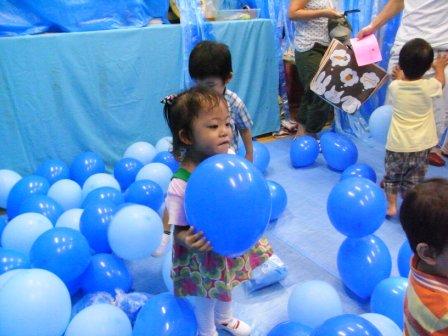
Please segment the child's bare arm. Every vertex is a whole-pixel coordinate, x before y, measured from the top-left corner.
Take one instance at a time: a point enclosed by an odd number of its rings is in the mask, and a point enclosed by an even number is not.
[[[251,130],[248,128],[246,129],[244,129],[240,130],[240,134],[245,148],[246,153],[245,157],[248,161],[253,162],[253,147]]]
[[[404,78],[404,74],[403,72],[398,65],[393,68],[391,76],[393,80],[403,80]]]
[[[202,231],[195,234],[193,226],[187,226],[183,227],[179,226],[175,226],[174,235],[176,242],[190,249],[193,249],[201,252],[205,252],[213,250],[211,246],[204,236]]]
[[[446,54],[442,54],[444,55],[439,55],[434,61],[432,66],[433,66],[435,73],[435,79],[437,79],[444,87],[445,83],[445,68],[448,64],[448,55]]]

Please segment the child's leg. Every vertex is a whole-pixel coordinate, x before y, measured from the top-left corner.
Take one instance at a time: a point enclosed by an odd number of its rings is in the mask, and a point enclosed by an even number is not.
[[[403,177],[402,190],[401,190],[403,198],[406,192],[411,189],[415,186],[423,181],[427,172],[428,166],[427,160],[430,150],[430,149],[418,152],[408,153],[407,167],[406,172]]]
[[[246,336],[250,335],[251,331],[251,327],[246,323],[234,317],[232,311],[231,302],[226,302],[218,300],[217,299],[215,307],[215,321],[219,329],[223,329],[233,335],[242,336]]]
[[[397,212],[397,193],[386,193],[388,205],[387,210],[386,216],[392,217],[396,216]]]
[[[171,240],[171,225],[168,224],[168,212],[166,208],[165,209],[163,213],[163,217],[162,220],[164,233],[163,233],[161,242],[159,246],[152,254],[153,257],[157,257],[161,256],[166,253],[165,252]]]
[[[216,336],[218,335],[215,324],[215,308],[216,300],[202,297],[194,297],[194,310],[198,326],[198,336]]]
[[[385,166],[384,187],[386,193],[388,205],[387,212],[387,216],[392,217],[397,214],[397,197],[402,179],[403,173],[403,158],[406,153],[401,153],[393,152],[386,150],[385,162]]]

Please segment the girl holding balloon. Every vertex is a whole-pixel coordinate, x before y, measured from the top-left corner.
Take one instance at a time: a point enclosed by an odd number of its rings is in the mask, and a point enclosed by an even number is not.
[[[231,139],[230,115],[225,100],[211,89],[195,87],[175,96],[170,96],[165,99],[164,115],[173,136],[173,152],[180,159],[181,167],[175,174],[169,186],[166,199],[166,207],[168,211],[169,224],[174,225],[173,260],[172,275],[175,295],[180,296],[194,296],[195,313],[198,324],[198,336],[217,336],[217,328],[226,330],[233,335],[250,335],[251,329],[249,325],[233,316],[231,305],[231,289],[249,278],[252,269],[260,265],[272,255],[272,250],[266,239],[262,239],[250,250],[241,256],[234,258],[223,256],[214,252],[213,247],[202,232],[195,232],[194,228],[187,223],[184,207],[185,191],[190,175],[202,161],[216,154],[224,154],[228,152]]]

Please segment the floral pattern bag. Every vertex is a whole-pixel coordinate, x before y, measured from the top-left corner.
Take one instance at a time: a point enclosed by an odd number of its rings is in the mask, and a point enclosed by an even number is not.
[[[355,113],[361,106],[366,101],[387,81],[388,76],[385,70],[374,64],[365,65],[361,67],[357,65],[354,54],[350,46],[345,45],[337,40],[333,39],[323,57],[318,70],[315,75],[310,84],[310,89],[323,99],[335,107],[351,114]]]

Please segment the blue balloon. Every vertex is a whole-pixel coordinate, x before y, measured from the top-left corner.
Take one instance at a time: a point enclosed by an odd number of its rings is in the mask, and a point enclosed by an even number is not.
[[[318,157],[319,153],[319,147],[318,143],[316,139],[310,136],[305,135],[294,139],[291,144],[290,151],[290,157],[291,163],[294,168],[306,167],[312,165]]]
[[[172,294],[168,293],[161,293],[151,298],[141,309],[137,317],[134,328],[133,336],[151,336],[155,335],[162,336],[195,336],[197,332],[197,325],[195,316],[192,308],[188,301],[177,298]]]
[[[340,335],[349,336],[382,336],[376,327],[370,322],[363,318],[356,315],[350,314],[344,314],[330,319],[314,330],[311,334],[311,336],[342,336]]]
[[[41,195],[37,194],[25,199],[20,207],[19,214],[27,213],[31,212],[35,213],[39,213],[45,216],[51,221],[54,226],[58,219],[63,212],[63,208],[53,199],[45,195]]]
[[[270,153],[267,147],[263,144],[257,141],[253,141],[253,164],[263,173],[265,173],[268,167],[270,160]]]
[[[94,305],[90,306],[79,312],[70,322],[64,335],[69,336],[96,335],[95,336],[132,336],[132,326],[126,314],[119,308],[113,305],[104,303]]]
[[[88,204],[81,215],[80,222],[80,231],[87,239],[91,248],[97,252],[104,252],[106,253],[111,252],[110,246],[107,237],[107,232],[111,221],[116,211],[116,206],[112,201],[100,201],[102,202]]]
[[[283,322],[274,327],[268,334],[267,336],[308,336],[312,333],[312,328],[310,328],[299,323],[291,322]]]
[[[299,323],[308,327],[314,328],[318,326],[328,319],[335,316],[342,314],[342,304],[339,296],[335,289],[329,284],[323,281],[317,280],[312,280],[295,285],[288,300],[288,308],[287,306],[289,321]]]
[[[385,105],[379,107],[372,112],[369,119],[369,128],[372,138],[382,144],[386,144],[388,133],[392,118],[393,110],[392,105]]]
[[[376,183],[377,179],[377,176],[374,170],[369,165],[360,163],[359,164],[355,164],[348,167],[344,170],[341,176],[341,180],[346,179],[352,177],[361,177],[366,178],[370,180],[375,183]]]
[[[66,211],[60,216],[56,224],[55,223],[55,227],[65,227],[74,229],[78,231],[80,231],[80,219],[83,212],[83,209],[74,208]]]
[[[131,277],[123,261],[117,257],[111,254],[105,254],[101,253],[93,256],[89,265],[81,277],[81,286],[85,293],[89,293],[103,291],[115,295],[117,290],[121,290],[126,293],[130,290],[132,283]]]
[[[398,268],[400,276],[407,278],[409,274],[410,271],[410,267],[411,259],[414,253],[413,252],[409,244],[408,240],[405,240],[399,250],[397,260]]]
[[[114,188],[118,191],[121,192],[120,186],[117,180],[110,174],[103,173],[99,173],[91,176],[85,181],[82,187],[82,198],[85,199],[89,193],[99,188],[106,187],[110,187]]]
[[[29,261],[28,256],[23,253],[13,250],[0,248],[0,275],[11,270],[16,269],[23,269],[30,268],[30,264]]]
[[[135,159],[139,161],[144,165],[151,163],[157,152],[154,146],[151,144],[147,142],[136,142],[128,147],[125,151],[123,158],[131,158]]]
[[[387,205],[386,198],[382,189],[371,181],[364,178],[353,177],[348,179],[343,180],[335,185],[331,191],[327,200],[327,211],[330,221],[337,230],[348,237],[362,237],[371,234],[377,230],[385,220]]]
[[[92,175],[105,172],[105,166],[104,162],[100,156],[96,153],[87,151],[76,156],[72,163],[70,167],[70,173],[71,179],[77,182],[81,186],[83,186],[84,182]]]
[[[203,231],[205,237],[211,244],[216,253],[226,256],[237,256],[242,254],[252,247],[262,235],[269,221],[271,209],[271,202],[269,189],[263,175],[249,162],[236,155],[224,154],[219,154],[205,160],[195,169],[188,182],[185,194],[185,208],[188,222],[195,227],[196,231]]]
[[[164,200],[164,193],[159,184],[150,180],[140,180],[133,183],[126,191],[124,196],[126,202],[134,203],[144,205],[149,207],[155,211],[158,211]]]
[[[116,163],[114,167],[114,176],[119,183],[122,191],[126,190],[135,180],[137,174],[143,166],[141,162],[135,159],[131,158],[123,158]]]
[[[68,179],[70,175],[70,171],[66,163],[60,160],[56,159],[50,159],[41,163],[37,168],[34,174],[46,178],[51,185],[59,180],[64,179]]]
[[[327,163],[330,168],[339,171],[343,171],[349,166],[355,164],[358,158],[358,151],[356,145],[348,137],[332,132],[326,132],[322,134],[320,139],[322,148],[322,152],[325,159]]]
[[[117,206],[124,203],[124,197],[120,190],[110,187],[102,187],[95,189],[88,193],[82,204],[83,209],[89,205],[89,204],[93,204],[98,203],[104,201],[110,201]]]
[[[273,181],[268,180],[267,183],[269,188],[271,199],[272,204],[270,221],[272,221],[278,219],[285,209],[287,204],[287,195],[283,187],[279,184]]]
[[[392,265],[390,252],[384,242],[379,238],[373,235],[360,238],[346,238],[339,249],[337,257],[337,264],[339,273],[344,284],[359,297],[363,299],[370,297],[377,284],[386,278],[390,276]]]
[[[403,335],[403,331],[398,327],[398,325],[389,318],[383,315],[374,313],[367,313],[365,314],[360,315],[360,316],[365,319],[372,323],[380,332],[383,336],[401,336]]]
[[[54,274],[45,270],[39,269],[22,270],[8,280],[0,291],[0,335],[16,336],[25,335],[45,336],[46,335],[62,335],[64,332],[69,322],[71,309],[71,301],[69,293],[63,282]]]
[[[172,145],[173,140],[171,136],[167,136],[158,140],[155,147],[158,152],[167,151],[171,152],[173,148],[173,143]]]
[[[172,153],[168,151],[162,151],[157,153],[152,162],[157,162],[162,163],[168,166],[172,171],[174,173],[178,170],[180,165],[178,161],[177,161]]]
[[[1,215],[0,218],[0,238],[2,235],[3,231],[6,226],[8,222],[7,217],[7,215]],[[0,241],[0,245],[1,247],[1,243]]]
[[[371,311],[374,313],[381,314],[391,319],[401,328],[403,328],[404,302],[408,285],[408,279],[403,277],[392,277],[383,280],[376,286],[372,294],[370,303]]]
[[[85,237],[80,232],[70,228],[55,228],[42,233],[34,243],[30,252],[30,260],[34,268],[45,269],[57,275],[62,281],[67,282],[72,281],[79,277],[86,269],[89,264],[91,257],[89,245]]]
[[[13,187],[21,178],[21,176],[17,173],[11,170],[4,169],[0,169],[0,208],[6,209],[7,207],[7,200],[10,192]]]
[[[7,210],[8,218],[12,219],[18,215],[21,205],[24,200],[32,195],[39,194],[46,194],[49,188],[49,184],[47,180],[40,176],[35,175],[31,175],[23,178],[17,182],[11,190],[8,197],[7,204]]]
[[[75,181],[67,179],[63,179],[56,182],[49,188],[47,195],[56,201],[65,210],[73,209],[74,208],[78,208],[81,206],[82,194],[81,187]]]
[[[173,175],[173,173],[170,168],[166,165],[161,163],[151,163],[144,166],[139,172],[136,177],[136,181],[143,180],[150,180],[157,183],[162,189],[165,194],[169,184]]]

